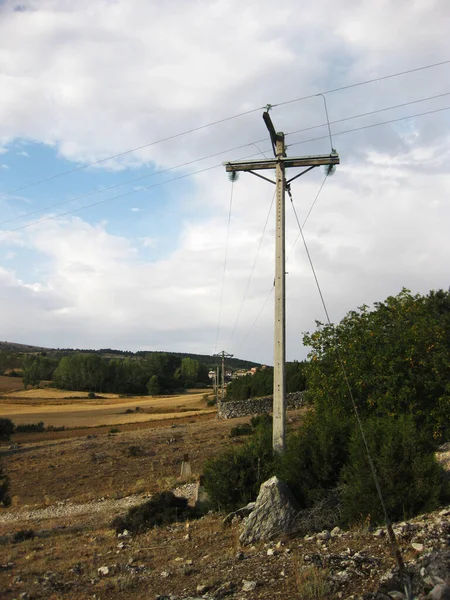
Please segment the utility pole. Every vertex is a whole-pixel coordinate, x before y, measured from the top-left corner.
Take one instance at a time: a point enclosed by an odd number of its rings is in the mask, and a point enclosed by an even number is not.
[[[316,167],[322,165],[335,165],[340,163],[338,154],[333,150],[331,154],[290,158],[286,158],[284,133],[276,131],[268,111],[263,113],[264,121],[269,132],[274,154],[274,159],[227,162],[223,163],[227,172],[232,172],[246,171],[276,185],[276,232],[275,255],[275,306],[274,339],[274,378],[273,401],[273,451],[281,454],[285,449],[286,413],[285,369],[286,328],[285,293],[285,192],[290,189],[291,182]],[[303,171],[286,181],[286,168],[306,167]],[[275,169],[275,181],[255,171]]]
[[[216,402],[216,406],[218,406],[218,402],[219,394],[218,389],[219,391],[219,367],[217,364],[216,368],[215,381],[215,392]]]
[[[225,357],[233,357],[233,354],[230,354],[224,351],[222,351],[217,354],[213,355],[216,357],[221,357],[222,361],[221,367],[222,369],[222,389],[221,400],[224,401],[225,395]]]

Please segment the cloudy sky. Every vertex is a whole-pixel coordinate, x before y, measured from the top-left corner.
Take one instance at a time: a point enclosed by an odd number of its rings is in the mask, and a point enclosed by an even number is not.
[[[286,132],[289,156],[330,152],[323,101],[314,94],[450,60],[450,5],[447,0],[317,0],[311,3],[225,0],[22,0],[0,0],[0,339],[52,347],[151,349],[210,353],[224,349],[236,356],[273,364],[274,229],[273,186],[245,173],[232,187],[220,163],[271,152],[262,117],[262,106],[279,103],[270,113],[277,129]],[[304,230],[332,320],[337,321],[349,310],[397,294],[403,286],[420,293],[450,286],[450,202],[450,63],[326,94],[334,144],[342,164],[325,183]],[[324,317],[303,245],[296,241],[298,230],[292,207],[287,205],[287,359],[303,359],[302,333]],[[295,206],[303,223],[325,177],[317,168],[292,184]],[[229,205],[233,193],[225,274],[223,279]],[[182,135],[178,134],[218,121],[222,122]]]

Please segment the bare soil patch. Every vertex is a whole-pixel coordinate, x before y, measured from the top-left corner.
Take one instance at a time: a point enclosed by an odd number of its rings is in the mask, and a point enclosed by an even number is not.
[[[16,390],[20,390],[23,386],[22,382],[22,378],[16,377],[12,377],[0,375],[0,393],[6,392],[10,392]]]

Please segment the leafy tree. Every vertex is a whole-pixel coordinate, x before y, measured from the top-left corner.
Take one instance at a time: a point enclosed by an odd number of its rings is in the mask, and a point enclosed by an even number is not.
[[[147,384],[147,388],[148,392],[149,395],[154,396],[159,395],[161,392],[161,388],[158,376],[157,375],[153,375],[149,380]]]
[[[375,304],[374,311],[365,305],[354,311],[349,312],[337,326],[318,323],[318,328],[314,333],[305,335],[304,344],[311,346],[310,361],[307,369],[308,397],[315,406],[324,405],[333,406],[345,419],[351,415],[352,408],[346,385],[339,365],[339,353],[343,363],[361,415],[394,416],[409,414],[437,440],[445,439],[449,435],[450,410],[450,292],[430,292],[427,296],[415,295],[404,289],[400,294]]]

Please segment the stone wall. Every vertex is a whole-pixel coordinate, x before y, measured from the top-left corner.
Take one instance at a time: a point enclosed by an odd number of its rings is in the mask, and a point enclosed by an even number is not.
[[[246,416],[250,416],[272,412],[273,397],[271,396],[252,399],[241,401],[236,401],[224,402],[220,404],[218,412],[218,417],[222,419],[228,419]],[[305,405],[304,396],[304,392],[295,392],[286,395],[287,405],[287,409],[297,409]]]

